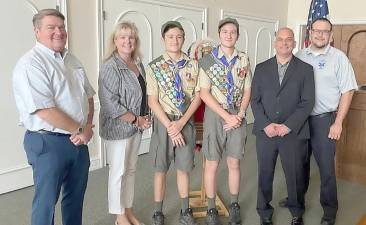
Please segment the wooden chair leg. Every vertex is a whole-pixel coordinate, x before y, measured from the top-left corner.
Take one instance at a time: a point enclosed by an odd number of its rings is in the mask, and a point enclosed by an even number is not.
[[[364,215],[362,219],[359,221],[357,225],[366,225],[366,215]]]
[[[193,216],[196,218],[205,217],[206,215],[207,208],[208,204],[204,185],[204,177],[205,163],[206,161],[204,156],[202,156],[202,164],[201,187],[199,191],[191,191],[189,194],[190,202],[190,206],[193,210]],[[220,216],[224,216],[228,217],[229,213],[223,202],[219,196],[217,194],[215,202],[218,212]]]

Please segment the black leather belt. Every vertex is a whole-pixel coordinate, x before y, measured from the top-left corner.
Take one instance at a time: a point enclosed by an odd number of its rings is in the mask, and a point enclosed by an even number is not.
[[[28,129],[28,132],[33,133],[37,133],[47,135],[62,136],[70,136],[70,134],[61,133],[48,131],[46,130],[30,131]]]
[[[323,113],[316,115],[311,115],[310,118],[322,118],[334,115],[335,114],[334,110],[333,112],[329,112]]]

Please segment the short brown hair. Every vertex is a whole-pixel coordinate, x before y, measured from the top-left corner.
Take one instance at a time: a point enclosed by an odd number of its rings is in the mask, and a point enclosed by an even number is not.
[[[330,20],[325,17],[321,17],[319,18],[318,18],[313,21],[312,21],[311,25],[311,29],[313,29],[313,24],[316,22],[320,21],[327,22],[330,26],[330,31],[332,31],[333,25]]]
[[[49,16],[54,16],[59,18],[63,20],[64,22],[65,18],[64,15],[62,13],[55,9],[43,9],[38,12],[38,13],[33,16],[33,21],[32,19],[33,25],[33,26],[39,28],[41,26],[41,22],[44,17]]]

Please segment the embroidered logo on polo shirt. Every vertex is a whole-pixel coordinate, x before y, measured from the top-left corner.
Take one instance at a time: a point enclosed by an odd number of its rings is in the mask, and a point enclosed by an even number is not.
[[[324,69],[326,64],[326,60],[322,59],[324,60],[320,60],[318,64],[318,68],[320,69]]]

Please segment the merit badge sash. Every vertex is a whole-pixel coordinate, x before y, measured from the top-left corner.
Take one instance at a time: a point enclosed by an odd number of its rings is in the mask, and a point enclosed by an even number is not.
[[[180,112],[184,112],[185,108],[185,95],[182,86],[182,81],[180,77],[179,72],[186,64],[187,60],[184,59],[175,64],[171,60],[165,61],[164,57],[160,56],[149,64],[149,65],[153,72],[156,79],[170,100],[174,105]]]
[[[225,66],[223,62],[219,59],[214,56],[214,53],[208,54],[199,60],[199,63],[201,67],[205,72],[210,79],[212,84],[216,86],[225,97],[226,97],[228,106],[232,107],[234,106],[238,107],[240,106],[243,94],[242,92],[244,84],[244,81],[239,83],[239,86],[235,85],[233,81],[233,78],[231,73],[233,65]],[[245,72],[243,71],[238,69],[238,74],[240,78],[244,78],[246,76],[240,77]],[[231,76],[227,76],[229,71]],[[240,56],[239,58],[236,60],[240,60]]]

